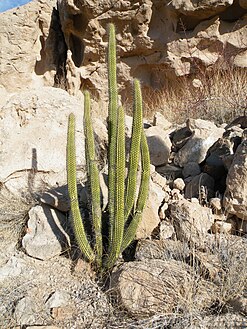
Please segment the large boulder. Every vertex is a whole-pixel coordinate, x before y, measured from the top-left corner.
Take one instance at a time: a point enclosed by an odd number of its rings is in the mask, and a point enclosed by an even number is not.
[[[190,300],[197,309],[202,309],[209,306],[213,303],[213,298],[217,297],[215,293],[213,297],[209,296],[207,289],[213,290],[216,287],[211,284],[198,280],[197,281],[189,273],[189,266],[180,262],[173,260],[166,261],[155,259],[145,260],[125,263],[113,274],[112,281],[112,286],[119,299],[119,304],[123,306],[129,313],[138,318],[141,318],[158,314],[173,313],[175,308],[183,309],[184,311],[190,307],[188,301]]]
[[[208,149],[222,136],[224,132],[224,128],[219,128],[213,123],[209,121],[198,119],[188,119],[187,122],[187,129],[191,132],[191,136],[186,142],[184,146],[180,149],[175,156],[174,163],[182,167],[189,162],[193,162],[200,163],[204,160],[207,154]]]
[[[81,167],[85,165],[83,124],[83,103],[63,90],[50,87],[44,87],[37,90],[29,91],[13,94],[2,109],[0,120],[0,134],[2,143],[1,148],[0,171],[0,178],[2,185],[15,194],[22,195],[28,192],[32,194],[38,191],[43,191],[51,187],[60,186],[66,184],[66,153],[68,117],[71,112],[76,115],[76,143],[77,165]],[[85,176],[85,172],[80,172],[79,177]]]
[[[160,222],[159,214],[158,211],[161,205],[164,198],[165,193],[163,189],[164,185],[161,186],[166,180],[155,172],[151,173],[151,178],[149,188],[149,193],[145,208],[142,215],[142,219],[137,229],[136,234],[136,239],[144,239],[150,237],[155,228],[157,228]]]
[[[202,206],[196,202],[191,202],[185,199],[182,199],[172,203],[170,206],[170,217],[175,229],[178,240],[192,243],[198,246],[202,246],[204,243],[207,236],[208,231],[210,230],[214,220],[213,215],[211,209]]]
[[[233,214],[242,219],[247,221],[247,139],[246,137],[238,147],[236,152],[232,163],[227,176],[226,183],[226,189],[223,202],[225,209],[228,214]]]
[[[154,126],[149,128],[145,131],[149,148],[150,156],[150,162],[155,166],[159,166],[166,165],[168,162],[171,150],[171,142],[169,138],[169,133],[161,128],[160,126]]]

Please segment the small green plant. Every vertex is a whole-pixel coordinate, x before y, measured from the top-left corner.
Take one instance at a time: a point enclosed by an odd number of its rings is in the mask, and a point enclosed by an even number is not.
[[[85,145],[86,162],[90,194],[90,211],[95,239],[89,239],[83,224],[79,207],[76,177],[75,121],[75,115],[70,113],[68,127],[67,158],[67,171],[68,185],[74,231],[78,244],[85,258],[90,262],[94,263],[99,271],[103,271],[111,269],[120,255],[134,239],[137,228],[142,218],[142,213],[147,199],[150,173],[150,163],[148,146],[143,127],[142,99],[140,83],[136,78],[134,82],[134,96],[132,133],[127,178],[126,173],[125,128],[124,108],[118,104],[116,58],[116,47],[115,28],[113,24],[109,24],[108,65],[109,106],[108,111],[108,140],[109,144],[108,157],[108,209],[107,213],[109,221],[108,226],[108,235],[107,243],[103,243],[101,200],[100,190],[99,173],[95,151],[94,135],[90,113],[90,95],[88,91],[84,91],[84,123]],[[137,196],[137,178],[140,159],[141,159],[141,180]]]

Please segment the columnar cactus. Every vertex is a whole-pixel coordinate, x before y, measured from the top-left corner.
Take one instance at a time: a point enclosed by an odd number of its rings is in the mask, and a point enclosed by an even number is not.
[[[75,119],[73,114],[70,115],[69,120],[67,151],[67,168],[68,186],[71,203],[71,207],[72,217],[75,235],[79,246],[85,258],[89,261],[95,263],[99,271],[109,270],[113,267],[121,252],[128,247],[135,237],[136,230],[140,222],[148,194],[150,171],[150,163],[148,146],[144,132],[142,117],[142,99],[140,83],[136,78],[134,81],[134,96],[132,134],[127,179],[126,176],[125,161],[126,157],[125,148],[125,128],[124,111],[123,107],[118,105],[116,58],[116,49],[115,28],[113,24],[109,24],[108,67],[108,83],[109,91],[108,136],[109,145],[108,158],[108,193],[109,197],[108,202],[109,230],[108,245],[104,247],[103,253],[101,215],[99,174],[97,165],[92,124],[90,114],[90,96],[87,90],[84,93],[84,126],[86,159],[89,187],[91,195],[90,204],[90,210],[94,233],[94,237],[88,238],[85,231],[80,213],[77,194],[76,175],[75,146]],[[141,182],[139,188],[138,196],[136,196],[137,186],[137,177],[140,158],[141,160]]]

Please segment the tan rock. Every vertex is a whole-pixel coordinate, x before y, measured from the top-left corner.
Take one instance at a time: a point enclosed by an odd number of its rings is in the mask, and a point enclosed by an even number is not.
[[[212,227],[212,231],[214,234],[217,233],[226,233],[231,234],[233,230],[233,226],[232,223],[220,221],[215,221],[215,223],[213,223]]]
[[[200,246],[204,243],[207,233],[210,229],[213,223],[213,216],[210,208],[203,207],[199,204],[190,202],[190,201],[183,199],[173,203],[170,206],[170,214],[171,220],[174,226],[177,237],[180,241],[184,241],[188,242],[193,243]]]
[[[206,279],[209,279],[214,282],[219,280],[220,275],[226,274],[224,272],[223,274],[222,264],[220,258],[216,255],[208,253],[204,253],[199,251],[194,252],[196,253],[191,253],[190,258],[190,265],[194,267],[194,268],[200,275]]]
[[[118,293],[119,302],[127,311],[136,317],[141,318],[157,314],[173,312],[175,307],[186,308],[191,297],[192,290],[193,288],[193,304],[200,309],[211,304],[214,301],[209,296],[207,289],[213,289],[213,285],[206,287],[202,284],[198,284],[196,288],[192,277],[190,275],[186,264],[172,260],[166,261],[154,259],[150,259],[145,261],[131,262],[126,263],[115,272],[112,278],[113,288]]]
[[[27,91],[12,95],[8,102],[2,109],[0,119],[0,138],[3,142],[1,146],[2,155],[0,159],[0,180],[5,187],[14,194],[21,195],[28,193],[32,194],[38,191],[43,191],[48,189],[66,184],[66,152],[67,136],[68,116],[72,111],[76,116],[76,141],[77,165],[81,167],[85,165],[84,146],[83,119],[83,105],[77,99],[61,89],[49,87],[44,87],[37,90]],[[80,170],[78,178],[86,177],[84,173]],[[14,162],[8,160],[14,158]]]
[[[154,166],[167,165],[171,150],[171,142],[169,138],[168,133],[164,131],[161,127],[157,126],[155,126],[148,128],[145,132],[147,137],[148,147],[149,145],[150,159],[151,162]]]
[[[70,245],[70,240],[69,236],[65,231],[63,227],[66,221],[66,216],[58,211],[48,207],[47,205],[41,206],[37,205],[29,211],[29,219],[27,225],[26,233],[22,240],[22,245],[28,255],[38,259],[45,260],[52,258],[52,257],[60,255],[63,250],[67,249]]]
[[[222,210],[221,200],[222,199],[218,198],[214,197],[216,198],[211,198],[209,201],[209,203],[212,208],[215,212],[216,213],[217,213]]]
[[[0,55],[0,85],[4,86],[8,92],[13,92],[20,90],[33,88],[36,84],[37,87],[46,85],[53,86],[55,73],[57,68],[58,55],[61,55],[61,38],[59,43],[58,21],[54,14],[52,15],[53,9],[56,5],[56,0],[47,1],[39,0],[29,2],[24,6],[17,7],[1,14],[0,27],[0,36],[2,51]]]
[[[176,179],[175,179],[173,183],[173,187],[174,189],[178,189],[179,191],[183,191],[185,187],[185,184],[182,178],[178,178]]]
[[[205,159],[208,149],[222,136],[224,132],[224,128],[219,128],[213,123],[209,121],[198,119],[195,120],[190,118],[187,122],[187,128],[191,131],[192,135],[191,136],[183,147],[179,150],[174,159],[174,163],[182,167],[188,162],[192,162],[201,163]]]
[[[175,0],[165,3],[150,0],[132,1],[105,1],[94,0],[90,1],[58,0],[58,6],[59,16],[56,10],[56,0],[49,1],[37,0],[22,6],[1,14],[0,30],[1,44],[5,50],[1,54],[0,83],[9,91],[13,92],[17,90],[29,89],[34,86],[55,85],[65,88],[72,94],[77,94],[80,89],[88,88],[101,100],[107,100],[107,84],[105,58],[105,51],[107,39],[107,22],[115,22],[117,33],[119,63],[118,70],[119,92],[123,95],[130,90],[133,76],[140,78],[144,87],[159,88],[177,76],[193,73],[196,67],[193,63],[199,63],[202,68],[209,66],[224,58],[223,49],[231,48],[231,61],[234,65],[242,68],[246,67],[246,18],[243,13],[246,7],[245,0],[240,0],[241,11],[238,5],[231,0],[203,1],[196,3],[192,1]],[[181,25],[185,30],[181,39]],[[238,25],[234,24],[238,19]]]
[[[164,192],[160,186],[152,182],[152,179],[150,182],[150,186],[148,199],[142,215],[142,220],[139,225],[137,229],[136,235],[136,239],[144,239],[150,236],[154,229],[157,228],[160,222],[159,213],[158,215],[158,210],[163,200],[164,194]]]
[[[224,195],[223,204],[227,213],[229,214],[233,214],[242,219],[247,221],[247,139],[244,139],[238,147],[236,152],[231,166],[228,173],[226,183],[226,190]]]
[[[175,9],[182,13],[182,14],[190,16],[198,16],[205,19],[218,14],[219,13],[223,11],[229,6],[233,4],[233,0],[216,0],[218,1],[213,0],[203,1],[196,3],[195,2],[190,0],[186,1],[182,0],[172,0],[171,5],[175,7]]]

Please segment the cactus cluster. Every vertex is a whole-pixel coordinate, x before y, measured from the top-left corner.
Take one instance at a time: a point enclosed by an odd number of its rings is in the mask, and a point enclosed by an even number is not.
[[[148,194],[150,167],[149,151],[143,127],[142,99],[140,83],[136,78],[134,82],[133,122],[127,178],[126,174],[125,127],[124,109],[118,103],[116,56],[116,45],[115,28],[113,24],[108,24],[108,81],[109,97],[108,120],[108,140],[109,144],[108,157],[108,205],[107,212],[109,221],[107,243],[103,243],[101,200],[99,174],[95,149],[94,135],[90,113],[90,95],[88,91],[84,91],[84,123],[85,145],[86,162],[90,195],[90,214],[92,223],[94,238],[88,237],[84,227],[79,207],[76,177],[75,125],[75,118],[73,114],[69,115],[67,153],[67,169],[68,187],[71,204],[71,209],[74,231],[78,245],[86,259],[90,262],[94,263],[99,271],[109,270],[113,267],[121,252],[125,250],[134,239],[137,228],[141,220],[143,211]],[[137,182],[138,166],[141,161],[141,180],[137,196]]]

